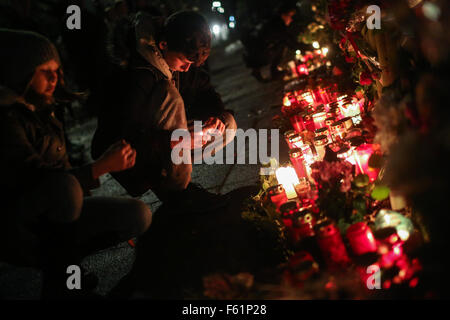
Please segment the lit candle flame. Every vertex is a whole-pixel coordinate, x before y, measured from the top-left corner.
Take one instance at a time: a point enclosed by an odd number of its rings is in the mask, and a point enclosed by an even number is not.
[[[297,197],[297,195],[295,189],[295,185],[298,185],[300,182],[293,167],[281,167],[276,170],[276,176],[279,184],[282,184],[285,190],[288,199],[292,199]]]

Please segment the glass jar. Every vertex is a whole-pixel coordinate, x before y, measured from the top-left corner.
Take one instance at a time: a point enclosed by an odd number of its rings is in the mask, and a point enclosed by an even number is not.
[[[290,136],[289,140],[289,144],[291,148],[300,148],[303,144],[303,139],[301,134],[299,133],[295,133],[294,135]]]
[[[371,230],[366,223],[362,222],[358,222],[350,226],[347,230],[346,235],[348,239],[353,252],[357,255],[362,255],[371,252],[377,252],[377,247],[376,242],[373,234]]]
[[[316,150],[317,156],[317,160],[315,161],[322,161],[325,155],[326,149],[325,151],[325,146],[329,143],[328,138],[326,135],[321,135],[314,138],[314,145]]]
[[[292,130],[291,130],[284,132],[284,136],[285,140],[289,147],[289,149],[292,149],[293,147],[290,141],[292,137],[296,134],[296,131]]]
[[[330,269],[334,269],[343,267],[348,266],[350,261],[344,244],[338,228],[336,226],[332,221],[327,219],[316,225],[315,230],[317,237],[317,241],[325,261]]]
[[[325,121],[327,117],[327,114],[324,112],[319,112],[312,115],[314,123],[315,129],[319,129],[325,127]]]
[[[266,191],[266,193],[271,202],[275,205],[276,209],[279,210],[280,206],[286,202],[288,201],[285,191],[282,185],[280,184],[278,185],[269,187]]]
[[[299,179],[302,178],[306,178],[307,176],[307,171],[304,162],[304,158],[303,154],[302,149],[298,148],[294,148],[289,151],[289,157],[292,164]]]

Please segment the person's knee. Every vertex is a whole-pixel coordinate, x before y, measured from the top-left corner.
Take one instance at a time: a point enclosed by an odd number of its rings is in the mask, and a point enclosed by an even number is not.
[[[134,236],[139,236],[146,232],[150,226],[152,222],[152,213],[149,207],[142,201],[134,199],[130,201],[129,208],[129,212],[132,217],[134,226]]]
[[[53,207],[55,212],[49,217],[56,222],[63,222],[61,223],[71,222],[79,219],[83,203],[83,191],[77,178],[71,174],[64,172],[60,172],[56,173],[51,173],[47,180],[48,190],[52,196],[50,201],[54,203]]]

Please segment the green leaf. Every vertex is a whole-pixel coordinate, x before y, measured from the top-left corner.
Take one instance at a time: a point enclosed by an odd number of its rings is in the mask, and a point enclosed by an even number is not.
[[[371,194],[371,197],[376,200],[381,201],[387,199],[389,195],[390,191],[391,190],[387,187],[382,185],[379,185],[375,186]]]
[[[361,188],[365,187],[369,184],[370,180],[368,175],[366,174],[359,174],[359,175],[355,177],[354,182],[357,187]]]
[[[353,209],[355,209],[359,215],[364,216],[366,213],[366,204],[365,199],[361,197],[357,197],[357,198],[353,200]]]

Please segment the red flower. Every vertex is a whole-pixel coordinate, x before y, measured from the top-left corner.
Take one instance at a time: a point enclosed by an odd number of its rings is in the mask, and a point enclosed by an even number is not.
[[[370,72],[366,71],[365,71],[360,74],[360,81],[359,79],[360,84],[365,86],[366,85],[371,85],[372,83],[372,76]]]

